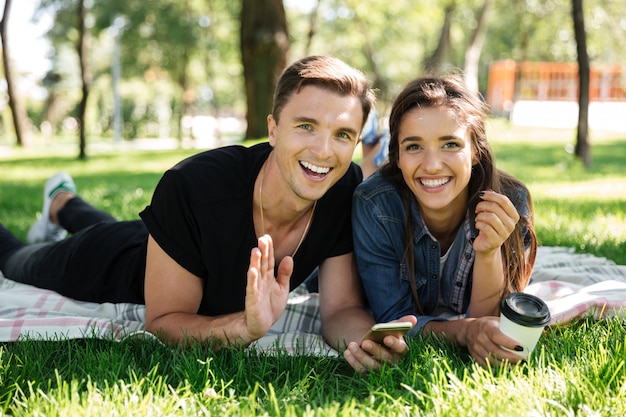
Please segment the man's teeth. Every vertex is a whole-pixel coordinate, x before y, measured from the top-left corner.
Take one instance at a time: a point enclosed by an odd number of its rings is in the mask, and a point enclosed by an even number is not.
[[[310,163],[302,161],[301,163],[305,168],[319,174],[326,174],[330,171],[330,167],[320,167],[313,165]]]
[[[420,179],[421,184],[427,187],[437,187],[445,184],[449,182],[451,178],[444,178],[440,179]]]

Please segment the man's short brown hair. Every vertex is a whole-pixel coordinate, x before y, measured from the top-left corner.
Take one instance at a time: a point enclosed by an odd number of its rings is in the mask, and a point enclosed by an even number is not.
[[[362,126],[364,125],[369,113],[375,102],[375,95],[364,73],[348,65],[339,59],[329,56],[308,56],[297,61],[285,69],[278,80],[274,95],[274,102],[272,114],[277,124],[279,120],[280,113],[293,93],[297,93],[304,87],[310,85],[326,89],[343,96],[355,96],[361,101],[363,112]]]

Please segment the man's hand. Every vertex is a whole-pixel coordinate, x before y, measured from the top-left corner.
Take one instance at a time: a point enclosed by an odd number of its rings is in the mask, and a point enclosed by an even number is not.
[[[349,364],[359,373],[363,373],[370,370],[377,370],[381,368],[384,363],[397,363],[409,350],[408,346],[402,336],[397,336],[387,335],[383,340],[383,344],[379,344],[372,340],[368,339],[363,340],[360,345],[356,342],[350,342],[344,352],[344,357]],[[408,321],[415,325],[417,321],[416,317],[412,315],[408,315],[394,321]]]
[[[274,276],[275,260],[272,238],[268,235],[264,235],[258,239],[258,247],[252,249],[247,277],[247,281],[244,316],[244,324],[249,337],[248,342],[254,341],[265,335],[270,328],[282,314],[286,306],[289,293],[289,283],[293,268],[293,258],[285,257],[279,264],[277,277]]]

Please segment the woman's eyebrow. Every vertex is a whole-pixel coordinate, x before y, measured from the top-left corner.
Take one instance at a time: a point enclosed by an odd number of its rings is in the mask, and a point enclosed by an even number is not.
[[[423,138],[419,136],[408,136],[400,140],[400,143],[409,142],[418,142],[423,140]],[[463,140],[463,138],[456,135],[445,135],[438,138],[439,141],[458,140]]]
[[[408,136],[406,137],[401,139],[400,142],[400,143],[411,142],[421,141],[422,139],[422,137],[418,136]]]

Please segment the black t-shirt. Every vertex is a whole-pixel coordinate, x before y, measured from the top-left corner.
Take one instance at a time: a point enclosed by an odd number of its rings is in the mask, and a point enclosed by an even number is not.
[[[211,316],[226,314],[243,310],[246,284],[251,249],[257,245],[252,212],[254,185],[257,175],[272,149],[267,142],[250,147],[235,145],[204,152],[182,161],[164,174],[155,191],[151,203],[140,215],[150,233],[162,249],[179,264],[204,281],[203,297],[198,313]],[[325,194],[318,202],[310,229],[294,258],[294,270],[290,283],[292,289],[302,283],[324,259],[352,252],[353,248],[350,216],[352,192],[362,179],[361,169],[352,163],[346,175]]]

